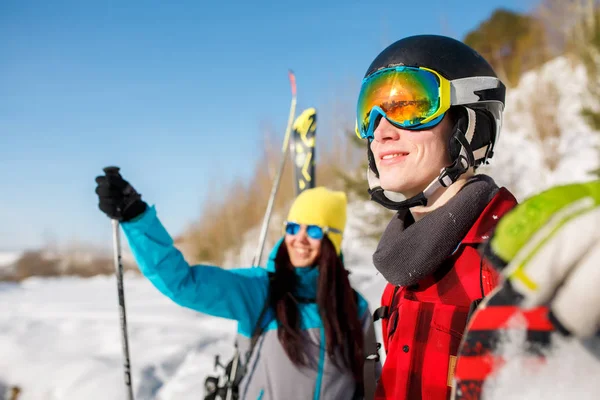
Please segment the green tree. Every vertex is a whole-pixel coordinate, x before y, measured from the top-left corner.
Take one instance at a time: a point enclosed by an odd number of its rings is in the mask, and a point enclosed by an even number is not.
[[[543,24],[540,20],[532,16],[518,13],[503,9],[496,9],[488,20],[481,23],[477,28],[466,35],[464,41],[468,45],[472,47],[488,60],[500,78],[508,87],[516,84],[523,73],[540,65],[549,59],[546,43],[546,37]]]

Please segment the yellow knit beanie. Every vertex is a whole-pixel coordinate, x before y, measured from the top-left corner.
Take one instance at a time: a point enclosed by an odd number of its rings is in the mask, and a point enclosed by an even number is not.
[[[333,191],[323,187],[318,187],[310,189],[304,190],[295,200],[290,209],[287,219],[289,221],[307,225],[317,225],[321,227],[327,227],[336,229],[342,233],[329,232],[328,236],[334,245],[338,256],[341,252],[342,235],[346,224],[347,215],[346,214],[347,200],[346,193],[339,191]]]

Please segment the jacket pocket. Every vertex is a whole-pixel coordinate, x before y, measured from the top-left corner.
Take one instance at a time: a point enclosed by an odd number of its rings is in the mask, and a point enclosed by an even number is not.
[[[462,339],[463,334],[466,327],[467,319],[471,307],[458,306],[443,304],[435,304],[431,323],[432,327],[439,331],[449,334],[458,339]]]
[[[469,312],[469,307],[458,306],[442,304],[435,304],[432,316],[428,347],[430,348],[430,358],[425,361],[425,370],[429,370],[431,382],[431,387],[441,391],[445,386],[448,390],[453,384],[454,370],[457,358],[458,349],[461,343]]]

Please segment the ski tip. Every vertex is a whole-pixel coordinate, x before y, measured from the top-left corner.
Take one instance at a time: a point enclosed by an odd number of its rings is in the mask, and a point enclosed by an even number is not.
[[[296,81],[294,72],[290,69],[288,70],[288,74],[292,90],[292,93],[295,97],[296,93]]]

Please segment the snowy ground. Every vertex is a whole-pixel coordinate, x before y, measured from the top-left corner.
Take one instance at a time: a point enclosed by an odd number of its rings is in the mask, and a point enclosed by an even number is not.
[[[21,252],[0,252],[0,268],[4,266],[8,266],[12,264],[17,261],[22,254]]]
[[[0,283],[0,382],[23,387],[21,400],[116,400],[125,399],[115,277],[96,277],[90,279],[68,278],[44,279],[32,278],[20,284]],[[136,399],[179,400],[202,398],[204,377],[213,372],[214,356],[221,353],[223,362],[231,357],[235,322],[206,316],[173,304],[142,277],[127,276],[125,282],[132,368]],[[354,279],[361,282],[368,296],[377,302],[383,281],[372,275],[370,280],[363,274],[356,274]]]
[[[0,277],[11,275],[13,271],[14,265],[21,256],[23,252],[14,252],[0,251]]]
[[[116,298],[116,286],[114,278],[98,277],[91,279],[64,278],[50,279],[29,279],[20,285],[4,284],[0,285],[0,376],[8,384],[22,386],[24,399],[123,399],[123,383],[120,336]],[[201,388],[203,374],[210,372],[212,352],[226,351],[234,328],[234,323],[205,317],[177,306],[161,295],[143,279],[128,276],[125,282],[133,376],[137,397],[141,399],[159,399],[190,398]],[[199,389],[189,388],[187,398],[177,391],[191,377]],[[183,367],[188,362],[198,368],[182,373]]]
[[[21,400],[113,400],[125,399],[115,277],[75,278],[56,278],[31,278],[20,284],[0,282],[0,385],[19,385],[23,390]],[[219,353],[223,362],[233,354],[232,346],[235,322],[203,315],[176,305],[162,295],[141,276],[128,275],[125,279],[132,370],[136,399],[171,400],[202,399],[204,377],[214,372],[214,356]],[[499,376],[499,385],[488,399],[597,399],[600,393],[600,360],[577,343],[563,344],[558,349],[557,356],[542,368],[527,373],[527,361],[516,357]],[[376,307],[385,281],[368,268],[357,268],[352,275],[353,283],[369,300],[372,308]],[[507,348],[507,353],[514,352],[516,346]]]

